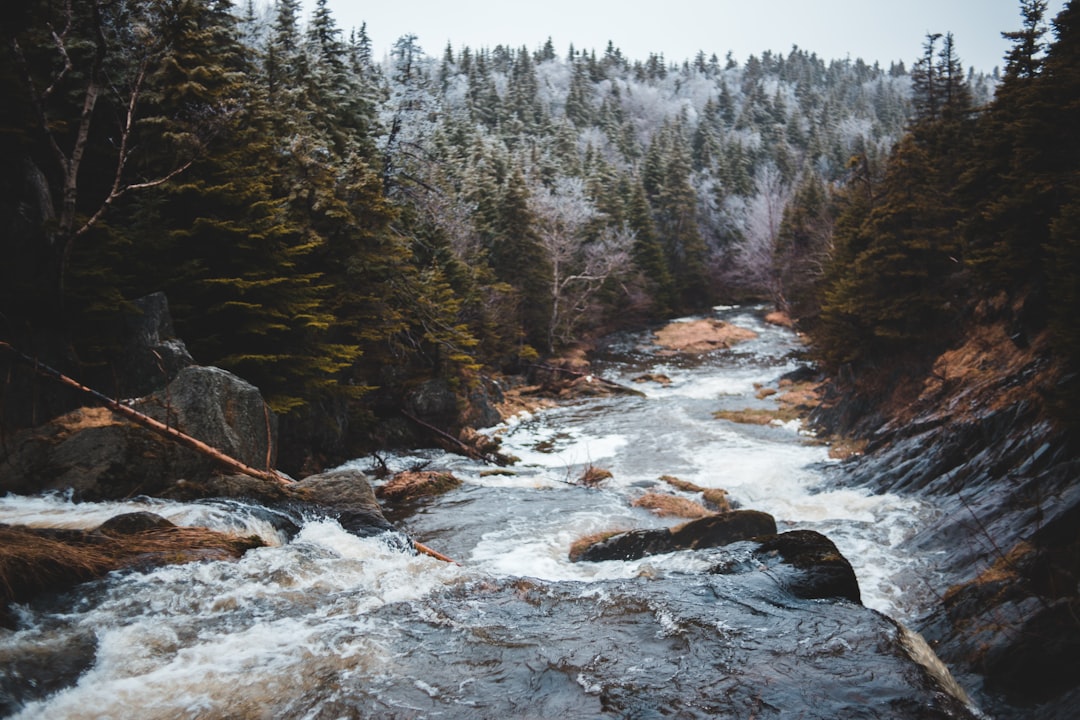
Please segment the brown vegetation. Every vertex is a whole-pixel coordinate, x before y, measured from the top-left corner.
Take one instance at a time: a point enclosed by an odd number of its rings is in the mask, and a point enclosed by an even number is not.
[[[692,321],[672,323],[654,333],[656,344],[670,351],[686,353],[701,353],[719,349],[727,349],[734,345],[758,337],[753,331],[714,319],[700,319]]]
[[[463,482],[450,473],[444,472],[422,471],[405,471],[397,474],[387,483],[375,489],[375,495],[381,500],[392,503],[399,503],[423,497],[442,494],[460,486]]]
[[[714,418],[747,424],[767,425],[775,421],[784,422],[805,418],[810,411],[820,403],[819,392],[819,384],[814,382],[801,382],[781,381],[779,390],[763,387],[757,389],[756,396],[760,399],[774,397],[777,404],[771,408],[749,408],[741,410],[723,410],[714,412]]]
[[[613,477],[612,472],[589,464],[583,471],[577,480],[578,484],[589,486],[593,486],[605,480]]]
[[[265,544],[257,537],[242,538],[202,528],[167,526],[126,534],[96,531],[41,529],[18,526],[0,526],[0,615],[11,602],[24,602],[41,593],[59,591],[119,569],[181,563],[210,559],[215,560],[238,557],[248,550]]]
[[[669,475],[663,475],[660,480],[680,490],[702,494],[705,504],[716,512],[727,512],[733,509],[726,490],[718,488],[705,488]]]
[[[632,506],[648,509],[660,517],[677,517],[691,519],[697,519],[714,513],[700,503],[668,493],[649,492],[633,501]]]
[[[623,532],[623,530],[608,530],[587,535],[580,538],[571,544],[568,554],[570,561],[576,562],[586,550],[596,544]]]

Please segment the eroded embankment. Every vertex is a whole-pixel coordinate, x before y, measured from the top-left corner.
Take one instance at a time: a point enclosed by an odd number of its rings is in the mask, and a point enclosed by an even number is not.
[[[939,356],[923,379],[894,385],[890,395],[868,412],[851,399],[835,401],[817,411],[818,422],[834,431],[859,424],[867,444],[865,455],[845,466],[851,481],[869,484],[879,491],[916,493],[931,498],[941,511],[938,518],[906,542],[912,551],[939,557],[935,575],[911,578],[911,583],[927,586],[937,599],[928,613],[914,624],[967,687],[975,689],[977,703],[996,717],[1073,717],[1080,700],[1080,468],[1076,439],[1046,411],[1059,374],[1038,338],[1029,343],[1016,343],[1001,323],[985,323],[969,331],[964,342]]]

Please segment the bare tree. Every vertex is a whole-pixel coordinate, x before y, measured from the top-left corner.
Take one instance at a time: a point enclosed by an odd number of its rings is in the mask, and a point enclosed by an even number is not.
[[[93,44],[92,58],[81,89],[81,110],[73,133],[62,132],[65,125],[49,113],[49,101],[55,95],[65,92],[75,68],[68,50],[81,39],[73,36],[75,20],[71,0],[63,4],[61,29],[49,23],[46,29],[52,43],[57,68],[49,77],[37,78],[18,38],[13,35],[9,40],[9,47],[28,96],[39,130],[52,156],[60,181],[60,199],[56,199],[43,172],[31,160],[27,161],[27,178],[36,193],[45,219],[46,237],[55,266],[53,271],[58,301],[62,298],[67,267],[75,242],[95,225],[115,202],[130,192],[162,185],[188,168],[193,160],[182,161],[157,177],[135,179],[129,178],[128,169],[134,149],[133,141],[137,116],[150,65],[164,51],[147,25],[136,25],[131,34],[134,42],[120,48],[116,38],[107,38],[108,21],[103,17],[104,4],[98,1],[90,3],[89,27],[81,34]],[[101,114],[95,115],[95,109],[104,94],[122,99],[122,107],[111,135],[114,157],[112,182],[106,194],[94,203],[90,211],[80,214],[79,209],[85,200],[79,183],[82,164],[90,143],[92,127]],[[124,54],[132,59],[135,68],[127,85],[122,88],[104,71],[109,52]]]
[[[785,210],[792,195],[792,187],[784,182],[778,169],[770,163],[759,169],[755,176],[755,190],[746,207],[743,241],[738,247],[735,254],[735,275],[739,283],[753,288],[766,290],[775,297],[780,292],[775,257],[776,247]]]
[[[567,342],[573,339],[584,318],[590,311],[590,301],[605,282],[628,272],[630,265],[630,248],[633,236],[629,230],[605,229],[597,240],[587,241],[586,232],[591,223],[601,215],[586,196],[584,184],[579,178],[561,178],[553,190],[542,186],[533,188],[530,195],[530,208],[537,220],[540,243],[548,259],[551,274],[549,280],[551,311],[548,329],[549,350],[553,350],[557,342]]]

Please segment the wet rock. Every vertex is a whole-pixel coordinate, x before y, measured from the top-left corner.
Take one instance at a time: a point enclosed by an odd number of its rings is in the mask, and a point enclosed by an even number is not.
[[[288,505],[307,516],[328,517],[338,521],[345,530],[360,537],[366,537],[392,530],[392,526],[384,516],[366,476],[358,470],[340,469],[307,478],[282,488],[289,498]]]
[[[123,418],[104,407],[81,408],[42,425],[16,434],[0,451],[0,492],[27,494],[53,490],[72,490],[77,500],[119,499],[140,494],[153,496],[166,494],[181,479],[197,482],[212,477],[219,469],[214,460]],[[185,367],[167,389],[137,402],[137,409],[184,432],[255,468],[273,467],[277,423],[256,388],[222,369],[206,367]]]
[[[432,496],[442,494],[460,486],[462,481],[449,472],[420,471],[405,471],[397,474],[386,484],[378,487],[375,491],[375,496],[381,500],[391,503],[401,503],[427,496]]]
[[[807,599],[828,599],[843,598],[861,604],[861,595],[856,576],[850,563],[841,553],[829,538],[815,531],[799,530],[784,533],[762,541],[758,549],[754,551],[754,557],[769,566],[782,587],[796,597]]]
[[[81,675],[93,666],[97,647],[97,638],[91,628],[72,636],[64,637],[51,633],[38,637],[32,646],[18,645],[0,647],[0,667],[5,668],[5,672],[0,672],[0,717],[14,717],[24,705],[44,698],[67,687],[73,686]]]
[[[776,533],[776,523],[771,515],[759,511],[747,510],[736,510],[699,519],[668,529],[636,530],[618,534],[601,540],[582,551],[577,561],[631,560],[651,555],[662,554],[679,550],[715,547],[763,535],[772,535]]]
[[[96,528],[96,532],[115,535],[129,535],[161,528],[175,527],[174,523],[154,513],[142,511],[115,516]]]

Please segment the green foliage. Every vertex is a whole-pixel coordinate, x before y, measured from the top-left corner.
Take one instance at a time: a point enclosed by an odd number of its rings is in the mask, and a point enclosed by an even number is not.
[[[1004,297],[1021,301],[1026,310],[1010,320],[1019,344],[1048,327],[1052,351],[1065,369],[1060,405],[1073,419],[1080,392],[1080,335],[1076,321],[1080,308],[1080,183],[1075,182],[1080,150],[1075,131],[1080,122],[1080,34],[1076,4],[1069,4],[1054,21],[1056,39],[1042,56],[1046,2],[1031,0],[1021,3],[1023,29],[1005,35],[1013,41],[1002,83],[992,104],[976,118],[950,36],[937,52],[939,36],[931,35],[913,76],[917,90],[915,123],[896,148],[880,181],[859,162],[846,189],[838,194],[838,212],[832,250],[821,291],[821,321],[812,329],[816,355],[833,368],[849,363],[888,362],[900,353],[928,356],[950,341],[961,319],[982,299]]]

